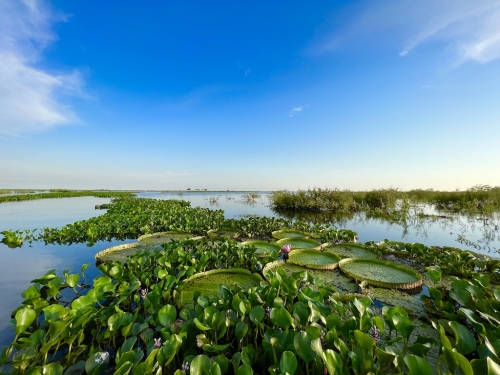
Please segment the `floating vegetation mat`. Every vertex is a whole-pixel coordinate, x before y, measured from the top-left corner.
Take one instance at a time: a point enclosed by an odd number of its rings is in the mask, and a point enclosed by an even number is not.
[[[239,246],[252,246],[256,247],[255,255],[260,257],[264,257],[268,255],[273,251],[277,250],[278,252],[281,248],[281,246],[274,242],[270,242],[263,240],[248,240],[250,241],[246,241],[239,243]]]
[[[310,236],[310,234],[302,231],[291,229],[283,229],[285,230],[280,230],[272,232],[272,236],[277,239],[292,238],[305,238]]]
[[[333,286],[338,290],[344,292],[352,293],[357,292],[358,286],[352,279],[348,278],[336,271],[328,270],[309,269],[292,263],[289,261],[285,263],[282,259],[269,263],[264,267],[263,272],[264,276],[267,278],[270,271],[276,271],[279,267],[289,275],[298,272],[306,271],[316,279],[322,279],[325,284]]]
[[[238,236],[240,234],[238,231],[231,229],[225,228],[221,228],[223,229],[215,230],[213,229],[208,231],[207,234],[210,238],[219,238],[224,236],[233,238]]]
[[[416,298],[405,291],[400,291],[396,289],[387,289],[375,287],[370,287],[365,289],[364,293],[372,299],[380,302],[385,305],[394,306],[401,306],[411,315],[413,315],[419,318],[427,318],[428,316],[423,302],[418,298]]]
[[[338,245],[331,247],[325,248],[325,251],[335,254],[343,258],[358,258],[373,259],[378,258],[377,254],[361,245],[349,244],[343,245]]]
[[[142,246],[137,241],[136,243],[126,244],[114,246],[99,252],[95,255],[95,258],[98,263],[110,262],[114,261],[123,262],[127,261],[127,257],[139,251],[144,250],[149,250],[156,251],[161,250],[157,247],[153,246]]]
[[[410,268],[392,262],[374,259],[364,259],[348,258],[340,261],[339,266],[343,273],[359,281],[365,281],[369,284],[376,286],[387,288],[406,289],[413,289],[422,285],[422,275]]]
[[[166,243],[168,243],[173,240],[182,240],[187,239],[193,237],[193,235],[189,233],[182,232],[176,231],[169,231],[165,232],[161,232],[150,234],[146,234],[138,238],[138,242],[144,246],[159,245]]]
[[[196,291],[200,291],[202,296],[212,297],[213,296],[219,295],[218,285],[223,284],[230,286],[235,284],[246,290],[259,285],[262,279],[258,274],[251,274],[251,272],[245,269],[237,268],[232,269],[221,269],[213,270],[196,274],[185,280],[183,288],[177,301],[178,306],[193,307],[193,296]]]
[[[322,245],[319,242],[311,239],[301,238],[284,238],[276,242],[280,247],[286,244],[290,244],[292,248],[292,250],[295,249],[303,249],[318,248]]]
[[[338,263],[341,259],[338,255],[313,249],[305,249],[303,250],[296,250],[291,252],[289,256],[289,260],[293,263],[307,268],[315,269],[330,270],[334,269],[338,267]]]

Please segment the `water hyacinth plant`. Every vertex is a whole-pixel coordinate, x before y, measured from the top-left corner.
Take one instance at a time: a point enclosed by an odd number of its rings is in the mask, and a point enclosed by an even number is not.
[[[23,302],[12,314],[13,342],[0,351],[0,374],[7,374],[283,374],[450,374],[494,374],[500,367],[500,290],[497,286],[499,262],[454,248],[441,248],[387,241],[366,243],[358,248],[396,263],[404,263],[424,272],[429,294],[417,299],[427,313],[416,316],[407,307],[374,300],[367,295],[354,292],[376,288],[360,280],[351,279],[335,270],[309,269],[293,263],[291,273],[280,267],[266,267],[276,261],[278,251],[272,249],[259,258],[252,244],[242,246],[240,241],[255,237],[273,242],[272,231],[284,229],[302,231],[323,242],[344,244],[355,240],[357,233],[328,226],[268,218],[224,219],[219,211],[199,211],[181,203],[126,198],[113,201],[105,219],[80,222],[50,232],[61,241],[87,241],[91,238],[116,238],[143,234],[149,231],[179,230],[206,236],[200,239],[173,240],[154,250],[140,248],[121,262],[110,261],[99,265],[100,274],[89,283],[84,279],[85,265],[76,273],[50,271],[33,282],[22,294]],[[204,276],[240,268],[245,275],[265,271],[265,280],[256,276],[253,285],[242,284],[237,278],[227,278],[208,293],[203,287],[190,289],[192,280],[202,280]],[[227,227],[240,233],[242,237],[209,239],[206,232]],[[346,294],[341,286],[346,278],[355,289]],[[307,257],[324,254],[330,249],[308,250]],[[328,282],[320,275],[328,275]]]

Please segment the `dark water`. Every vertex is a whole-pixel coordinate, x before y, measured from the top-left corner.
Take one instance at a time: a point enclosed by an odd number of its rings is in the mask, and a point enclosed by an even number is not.
[[[94,254],[117,244],[135,242],[135,239],[125,241],[99,242],[89,248],[85,244],[61,245],[46,245],[34,242],[31,247],[25,244],[22,248],[10,249],[0,242],[0,301],[0,347],[9,344],[13,338],[13,329],[9,326],[10,314],[22,301],[21,292],[27,288],[31,281],[55,268],[60,275],[66,268],[78,273],[81,265],[85,263],[91,264],[85,273],[88,281],[92,280],[99,272],[95,266]],[[389,223],[383,220],[368,218],[362,214],[349,217],[289,216],[287,217],[304,220],[328,221],[338,227],[351,229],[359,233],[359,242],[373,240],[377,242],[386,238],[406,242],[419,242],[428,245],[451,246],[474,250],[490,255],[497,255],[488,253],[488,249],[500,248],[500,233],[493,225],[498,225],[499,217],[495,215],[486,222],[479,217],[457,217],[453,220],[447,219],[440,219],[435,222],[424,220],[413,220],[408,227]],[[18,202],[0,203],[0,232],[4,230],[31,229],[47,227],[60,227],[73,222],[104,214],[105,210],[95,210],[94,205],[108,203],[111,199],[88,197],[48,199]],[[246,199],[245,195],[233,192],[217,193],[192,192],[181,194],[144,192],[139,194],[140,197],[160,199],[179,199],[191,201],[193,206],[224,210],[226,218],[237,218],[244,215],[279,216],[270,209],[267,193],[263,192],[255,199]],[[481,249],[463,245],[456,241],[458,234],[465,235],[468,240],[478,243]]]

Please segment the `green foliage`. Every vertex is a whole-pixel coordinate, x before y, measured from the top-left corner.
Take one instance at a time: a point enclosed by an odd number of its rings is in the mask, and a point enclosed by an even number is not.
[[[92,191],[88,190],[84,191],[72,190],[66,190],[60,189],[58,190],[51,190],[48,192],[32,194],[18,194],[12,195],[0,196],[0,203],[5,202],[12,202],[41,199],[58,198],[81,197],[90,196],[102,198],[109,198],[132,197],[136,194],[132,192],[110,191]]]

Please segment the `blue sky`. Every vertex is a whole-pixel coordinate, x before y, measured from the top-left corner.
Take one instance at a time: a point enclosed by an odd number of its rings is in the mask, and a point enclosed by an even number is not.
[[[390,187],[403,188],[465,189],[477,184],[500,185],[500,3],[496,0],[421,0],[282,2],[256,1],[150,1],[2,0],[0,8],[0,188],[216,189],[289,190],[317,187],[361,190]]]

